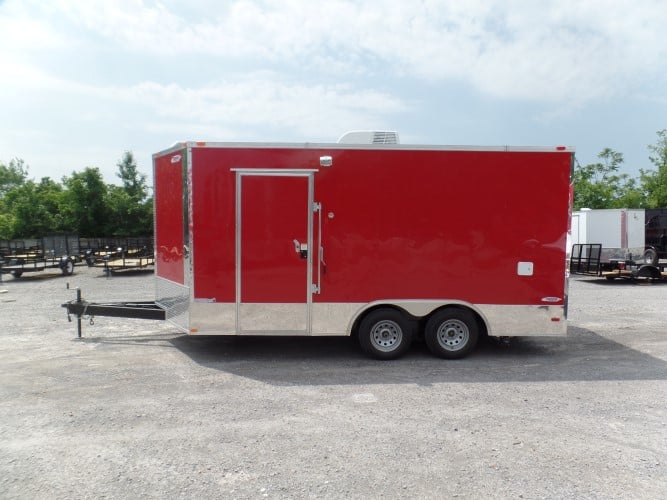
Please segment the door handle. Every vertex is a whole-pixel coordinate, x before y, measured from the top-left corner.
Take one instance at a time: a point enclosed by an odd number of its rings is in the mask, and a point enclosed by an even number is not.
[[[308,255],[308,248],[307,244],[300,243],[297,239],[293,240],[295,251],[299,255],[301,259],[307,259]]]

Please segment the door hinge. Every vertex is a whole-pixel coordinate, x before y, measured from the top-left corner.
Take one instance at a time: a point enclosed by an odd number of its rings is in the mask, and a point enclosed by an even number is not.
[[[316,213],[320,211],[322,207],[320,202],[314,202],[313,205],[313,212]]]

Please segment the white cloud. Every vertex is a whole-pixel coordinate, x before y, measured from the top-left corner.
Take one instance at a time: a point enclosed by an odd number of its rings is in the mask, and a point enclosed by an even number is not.
[[[181,134],[195,132],[212,139],[218,133],[218,139],[235,135],[228,131],[245,127],[242,131],[247,134],[251,127],[271,128],[284,134],[288,132],[305,137],[312,137],[314,133],[323,138],[334,139],[341,131],[352,127],[385,128],[386,116],[406,111],[410,105],[387,93],[366,89],[358,89],[346,84],[302,84],[283,79],[277,74],[265,72],[233,77],[228,80],[191,87],[174,82],[166,84],[150,81],[128,86],[97,86],[55,77],[19,63],[14,63],[10,72],[0,74],[0,82],[5,88],[14,87],[22,92],[29,90],[35,94],[50,94],[57,92],[61,101],[70,103],[67,113],[71,119],[86,122],[108,120],[111,111],[122,105],[134,110],[133,115],[153,116],[153,120],[141,120],[141,126],[151,130],[164,129],[165,120],[181,126]]]
[[[51,24],[44,19],[46,12],[41,12],[41,6],[35,6],[37,16],[30,16],[30,6],[14,1],[0,2],[0,32],[3,36],[0,40],[0,46],[14,50],[29,51],[60,48],[68,46],[70,42],[69,37],[57,23]]]
[[[369,73],[426,79],[432,82],[451,79],[467,82],[488,95],[504,98],[586,102],[593,99],[606,98],[639,84],[640,75],[664,70],[667,48],[663,31],[667,21],[667,11],[659,1],[588,1],[564,0],[545,2],[510,0],[501,2],[471,1],[461,2],[426,0],[420,2],[331,0],[322,2],[242,0],[204,3],[198,10],[180,6],[180,2],[125,0],[96,2],[59,0],[46,9],[43,2],[36,0],[24,7],[24,12],[36,13],[36,20],[53,9],[63,16],[63,20],[122,48],[144,54],[214,57],[253,65],[297,67],[314,74]],[[45,23],[43,31],[50,39],[57,38],[57,25]]]
[[[331,140],[342,130],[349,128],[351,124],[382,125],[385,115],[404,111],[407,105],[386,94],[370,90],[358,91],[346,85],[302,85],[281,81],[277,75],[262,73],[236,80],[194,88],[189,88],[174,84],[164,85],[153,82],[147,82],[128,88],[95,90],[98,94],[150,108],[150,114],[163,119],[197,123],[199,133],[205,132],[207,126],[219,132],[221,127],[228,130],[238,127],[254,127],[258,126],[295,131],[302,136],[311,136],[316,129],[318,134],[330,135]]]
[[[257,68],[300,68],[315,79],[331,76],[370,74],[438,82],[452,79],[468,83],[483,93],[500,98],[577,102],[608,98],[640,84],[644,74],[664,73],[667,56],[667,37],[663,36],[667,13],[660,1],[642,0],[633,1],[565,0],[542,2],[507,0],[502,2],[472,1],[461,2],[428,0],[416,2],[331,0],[322,2],[241,0],[205,3],[194,9],[175,1],[122,0],[91,2],[76,0],[58,0],[47,3],[36,0],[24,2],[19,10],[15,1],[6,2],[17,17],[21,31],[43,34],[44,40],[24,36],[17,43],[26,47],[68,37],[60,33],[52,13],[57,12],[63,25],[79,27],[80,44],[93,43],[111,44],[139,55],[209,58],[230,64],[244,64]],[[102,39],[90,42],[90,36]]]

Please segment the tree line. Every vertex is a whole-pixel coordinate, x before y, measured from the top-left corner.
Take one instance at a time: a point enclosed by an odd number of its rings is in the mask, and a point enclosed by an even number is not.
[[[620,169],[624,162],[623,154],[607,147],[598,154],[599,162],[594,163],[583,166],[576,164],[573,176],[574,186],[574,209],[589,208],[594,209],[617,208],[667,208],[667,128],[657,132],[658,139],[656,143],[648,146],[649,154],[649,159],[656,169],[652,170],[640,169],[638,178],[634,178],[624,173],[619,173]]]
[[[139,172],[133,154],[127,150],[117,165],[121,185],[106,184],[98,167],[91,167],[64,177],[59,183],[47,176],[38,181],[29,178],[29,169],[21,159],[14,159],[7,165],[0,163],[0,239],[6,240],[38,237],[55,233],[75,233],[82,237],[136,236],[153,235],[153,203],[145,175]]]

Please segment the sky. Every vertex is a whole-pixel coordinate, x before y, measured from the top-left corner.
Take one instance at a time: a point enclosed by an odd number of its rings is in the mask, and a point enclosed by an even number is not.
[[[403,144],[511,146],[573,146],[581,165],[598,162],[597,154],[608,147],[624,154],[623,172],[635,177],[641,169],[653,169],[647,146],[657,142],[656,132],[667,127],[667,4],[661,0],[366,0],[188,0],[0,0],[0,163],[20,157],[29,167],[29,177],[58,179],[87,167],[99,167],[107,182],[119,183],[116,165],[126,151],[132,151],[140,169],[151,179],[152,155],[179,141],[334,142],[348,130],[397,130]]]

